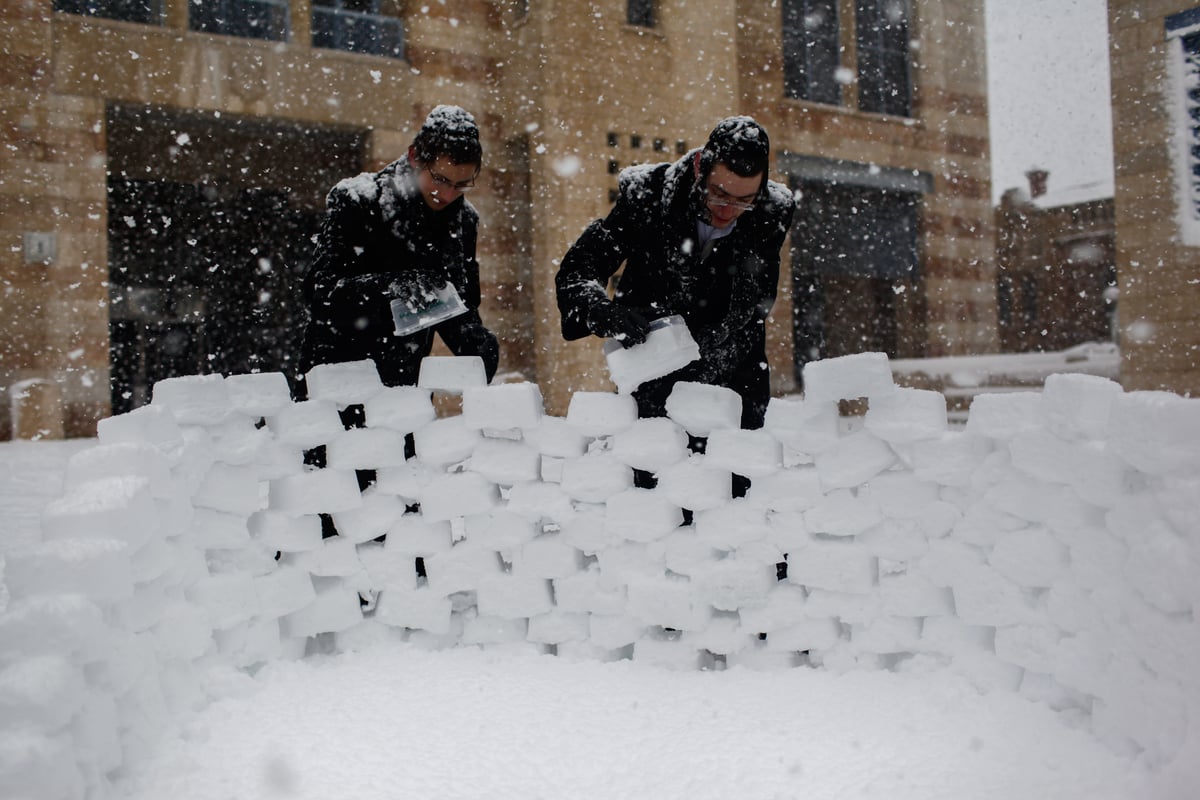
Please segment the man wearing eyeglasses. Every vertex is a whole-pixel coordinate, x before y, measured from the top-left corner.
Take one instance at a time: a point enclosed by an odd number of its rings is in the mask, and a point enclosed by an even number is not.
[[[592,222],[564,256],[555,281],[564,337],[569,341],[592,335],[614,339],[629,347],[645,341],[652,320],[676,314],[682,316],[700,348],[700,359],[662,378],[643,383],[634,393],[642,417],[665,416],[666,399],[677,381],[693,381],[732,388],[743,397],[742,428],[761,428],[771,388],[765,349],[765,321],[776,296],[781,247],[795,211],[792,195],[784,186],[768,180],[769,139],[766,131],[750,117],[736,116],[718,122],[704,147],[691,151],[675,162],[626,168],[619,176],[619,197],[608,217]],[[626,265],[611,300],[604,286],[622,264]]]
[[[439,105],[429,114],[404,157],[373,174],[367,173],[341,181],[328,193],[326,218],[319,236],[313,266],[305,280],[305,293],[311,310],[298,368],[303,376],[315,364],[374,359],[384,385],[415,385],[421,360],[430,353],[435,332],[454,354],[481,356],[489,382],[497,369],[499,352],[496,337],[485,327],[477,310],[480,303],[479,266],[476,257],[478,214],[463,195],[473,187],[480,170],[482,153],[478,128],[472,115],[457,106]],[[448,282],[467,306],[467,312],[408,335],[396,335],[391,303],[397,299],[413,312],[420,312]]]

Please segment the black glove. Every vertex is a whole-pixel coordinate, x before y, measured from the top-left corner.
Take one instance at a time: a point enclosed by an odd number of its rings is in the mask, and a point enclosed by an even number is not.
[[[635,310],[621,306],[610,301],[594,304],[588,311],[586,324],[589,331],[598,336],[614,339],[626,348],[645,342],[650,331],[650,322],[641,314]]]
[[[414,314],[423,311],[435,301],[435,292],[443,288],[446,283],[444,279],[422,271],[413,271],[405,273],[391,284],[389,288],[389,296],[394,299],[400,299]]]

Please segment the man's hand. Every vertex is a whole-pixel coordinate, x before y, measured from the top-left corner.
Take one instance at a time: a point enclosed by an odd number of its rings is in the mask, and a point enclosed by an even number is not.
[[[605,301],[592,306],[587,314],[587,327],[595,335],[616,340],[626,348],[645,342],[650,330],[650,324],[643,315],[632,309],[623,307],[611,301]]]
[[[412,271],[404,274],[389,286],[389,296],[395,299],[401,299],[413,314],[422,311],[428,307],[435,299],[435,292],[445,286],[445,280],[436,277],[422,271]]]

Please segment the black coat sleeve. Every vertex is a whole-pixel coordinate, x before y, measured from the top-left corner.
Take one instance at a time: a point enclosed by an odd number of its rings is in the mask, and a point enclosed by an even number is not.
[[[455,282],[463,284],[456,287],[468,311],[435,327],[437,333],[456,356],[476,355],[483,361],[488,381],[492,380],[498,368],[499,347],[497,338],[484,324],[478,310],[481,300],[479,266],[476,256],[477,234],[477,218],[473,214],[463,220],[464,269]]]
[[[377,270],[369,261],[370,239],[375,221],[371,207],[338,185],[328,194],[327,211],[319,237],[313,265],[305,280],[305,296],[315,318],[324,322],[343,334],[370,334],[389,330],[391,323],[388,288],[395,277],[391,273]]]
[[[597,305],[611,302],[605,287],[608,281],[626,259],[636,240],[639,224],[644,224],[645,212],[643,199],[648,190],[643,183],[630,181],[622,174],[617,202],[608,216],[591,222],[564,257],[556,276],[556,290],[563,335],[566,340],[575,340],[591,334],[587,324],[589,313]]]

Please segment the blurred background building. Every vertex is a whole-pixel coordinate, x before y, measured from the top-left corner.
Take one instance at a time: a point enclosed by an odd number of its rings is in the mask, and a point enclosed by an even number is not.
[[[572,391],[609,388],[598,341],[563,342],[552,287],[558,260],[587,223],[610,209],[618,170],[633,163],[669,160],[702,142],[717,119],[737,112],[755,116],[772,134],[775,177],[801,196],[768,331],[775,392],[798,392],[804,362],[873,349],[901,360],[1048,346],[1030,337],[1024,288],[1033,249],[1057,241],[1051,272],[1075,272],[1080,248],[1067,244],[1071,231],[1092,237],[1106,211],[1049,209],[1017,202],[997,216],[991,201],[983,0],[169,0],[9,0],[0,7],[0,237],[0,385],[31,408],[21,432],[6,401],[0,411],[0,439],[18,435],[93,435],[97,418],[146,403],[154,381],[176,374],[290,369],[305,314],[298,290],[321,219],[324,194],[337,180],[400,158],[424,116],[437,103],[458,103],[474,113],[484,135],[485,164],[471,202],[481,210],[482,315],[502,338],[501,372],[540,383],[550,412],[563,413]],[[1112,240],[1101,237],[1084,281],[1107,280]],[[1101,290],[1078,320],[1101,330],[1110,309]],[[1116,202],[1118,271],[1131,268],[1123,240],[1121,169]],[[1130,27],[1136,2],[1112,2],[1114,31]],[[1117,61],[1113,61],[1116,130],[1142,109],[1119,105]],[[1177,388],[1176,375],[1153,371],[1138,387]],[[1143,312],[1121,276],[1121,315]],[[1065,307],[1037,306],[1037,314],[1060,315]],[[1143,375],[1127,355],[1122,374]],[[1070,295],[1071,276],[1049,296]],[[1019,232],[995,236],[1020,216]]]

